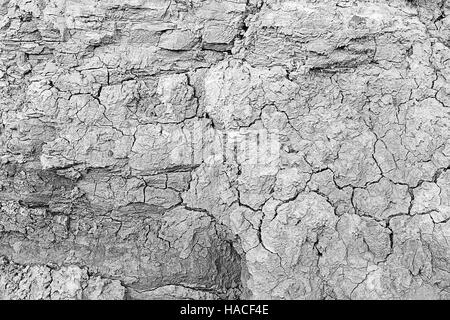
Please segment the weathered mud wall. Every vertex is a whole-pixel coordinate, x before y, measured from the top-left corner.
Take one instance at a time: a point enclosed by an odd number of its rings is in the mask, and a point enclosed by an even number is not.
[[[0,143],[0,299],[153,299],[157,298],[356,299],[450,298],[450,4],[444,0],[341,1],[209,0],[0,0]]]

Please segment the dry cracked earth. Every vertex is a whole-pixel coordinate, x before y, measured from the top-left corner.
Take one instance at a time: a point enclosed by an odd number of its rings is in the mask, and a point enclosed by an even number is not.
[[[314,0],[0,0],[0,299],[450,299],[450,0],[362,0],[358,1]]]

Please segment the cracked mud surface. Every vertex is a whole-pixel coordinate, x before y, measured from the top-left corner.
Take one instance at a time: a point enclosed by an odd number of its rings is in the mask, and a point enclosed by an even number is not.
[[[363,0],[359,1],[193,0],[0,0],[0,299],[450,299],[450,2],[445,0]],[[243,138],[258,142],[252,147],[237,140]]]

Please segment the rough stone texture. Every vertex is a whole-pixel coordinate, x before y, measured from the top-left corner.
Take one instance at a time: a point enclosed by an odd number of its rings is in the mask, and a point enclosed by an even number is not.
[[[449,299],[450,295],[450,1],[441,0],[282,1],[278,0],[0,0],[0,299]],[[237,140],[256,135],[254,147]]]

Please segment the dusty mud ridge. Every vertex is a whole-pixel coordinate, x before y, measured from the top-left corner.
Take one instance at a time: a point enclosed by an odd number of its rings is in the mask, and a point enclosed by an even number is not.
[[[450,2],[443,0],[342,1],[208,0],[0,0],[0,299],[143,299],[172,298],[216,299],[361,299],[450,298]]]

